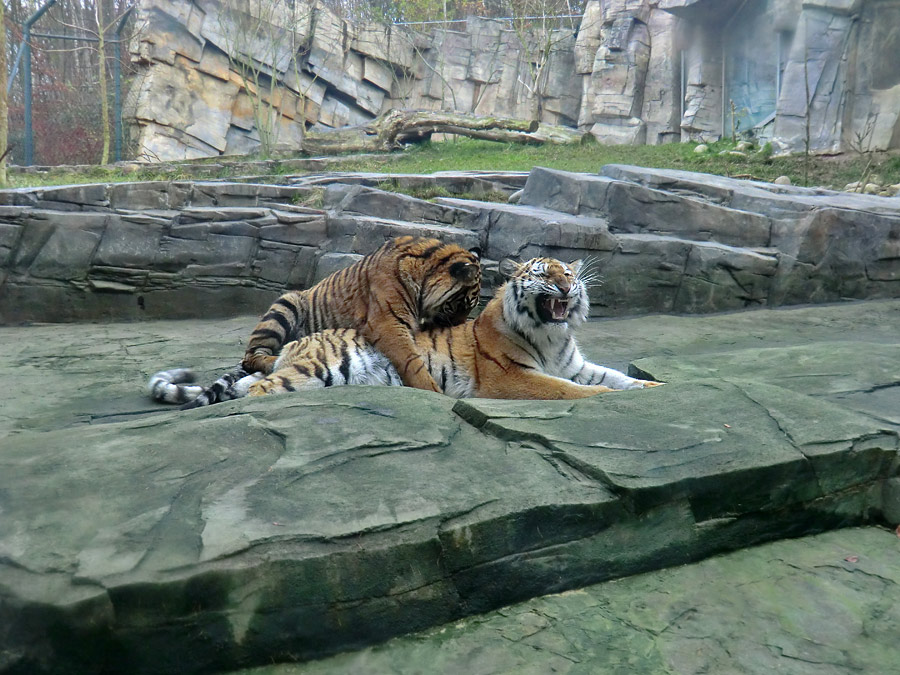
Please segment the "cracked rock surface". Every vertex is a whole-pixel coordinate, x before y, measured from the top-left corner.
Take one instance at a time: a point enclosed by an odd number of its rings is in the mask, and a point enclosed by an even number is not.
[[[242,675],[312,675],[320,673],[651,673],[681,675],[692,673],[737,673],[803,675],[893,672],[897,657],[896,635],[900,629],[900,605],[895,601],[900,588],[900,541],[895,534],[877,527],[844,530],[767,544],[694,563],[542,597],[358,651],[307,664],[275,666],[243,671]]]
[[[141,392],[148,375],[163,367],[194,365],[206,380],[235,364],[256,318],[0,327],[0,657],[0,670],[35,673],[69,672],[190,673],[319,658],[547,594],[704,559],[712,554],[848,526],[899,523],[900,300],[875,300],[835,305],[693,317],[665,316],[591,321],[580,332],[584,353],[595,362],[656,377],[667,385],[571,402],[460,401],[412,389],[344,387],[310,394],[241,400],[185,412],[152,403]],[[663,627],[691,605],[686,601],[668,608],[650,602],[646,621]],[[803,655],[800,633],[768,636],[772,651]],[[521,630],[551,636],[536,613]],[[822,664],[842,662],[824,648],[814,653]],[[677,623],[690,631],[690,613]]]

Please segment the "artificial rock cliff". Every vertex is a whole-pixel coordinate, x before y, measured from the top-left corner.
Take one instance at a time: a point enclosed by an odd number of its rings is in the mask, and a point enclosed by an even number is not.
[[[589,0],[581,20],[558,20],[544,32],[521,33],[507,21],[472,18],[419,31],[404,25],[353,24],[314,2],[233,3],[229,0],[141,0],[130,53],[139,67],[124,114],[130,122],[133,154],[153,161],[254,152],[265,142],[271,148],[300,149],[304,129],[314,124],[330,128],[363,123],[388,109],[451,110],[482,115],[526,118],[588,130],[601,142],[634,144],[708,140],[731,135],[733,128],[772,141],[778,151],[803,151],[808,140],[813,152],[869,151],[900,147],[900,67],[895,57],[900,43],[900,0]]]

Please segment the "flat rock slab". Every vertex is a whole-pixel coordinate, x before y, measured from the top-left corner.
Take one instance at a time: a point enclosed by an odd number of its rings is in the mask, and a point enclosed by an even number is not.
[[[685,565],[531,600],[410,636],[401,637],[379,646],[306,664],[273,666],[244,671],[241,675],[310,675],[332,673],[640,673],[680,675],[686,673],[723,673],[804,675],[895,672],[898,654],[896,637],[900,629],[900,605],[895,601],[900,583],[900,541],[894,533],[876,528],[844,530],[767,544]]]
[[[208,377],[235,364],[254,319],[0,328],[0,661],[0,666],[31,672],[205,672],[286,660],[313,659],[545,594],[706,558],[712,553],[849,525],[899,520],[900,300],[688,318],[664,316],[592,322],[581,331],[584,352],[598,362],[651,374],[667,385],[571,402],[459,401],[418,390],[346,387],[300,396],[245,399],[185,413],[147,401],[140,390],[150,373],[164,366],[195,365]]]

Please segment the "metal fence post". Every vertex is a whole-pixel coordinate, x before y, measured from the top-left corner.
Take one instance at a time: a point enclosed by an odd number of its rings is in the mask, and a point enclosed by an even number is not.
[[[24,165],[29,166],[33,164],[33,139],[32,116],[32,84],[31,61],[31,27],[57,0],[49,0],[24,23],[23,38],[23,55],[24,59],[23,72],[24,107],[25,126],[24,153]]]
[[[135,6],[131,6],[122,16],[117,24],[115,32],[114,51],[114,94],[115,140],[114,160],[117,162],[122,160],[123,142],[122,116],[120,51],[121,33]]]

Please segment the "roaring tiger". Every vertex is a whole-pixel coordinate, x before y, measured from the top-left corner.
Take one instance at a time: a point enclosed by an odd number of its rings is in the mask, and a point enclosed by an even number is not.
[[[282,347],[290,342],[325,329],[354,328],[391,361],[403,383],[409,386],[435,391],[440,389],[426,368],[423,356],[412,336],[418,331],[461,324],[477,304],[481,285],[480,259],[477,249],[467,250],[455,244],[446,244],[436,239],[404,236],[388,242],[370,255],[326,278],[307,290],[287,292],[278,298],[264,315],[252,333],[240,367],[219,379],[209,388],[193,385],[194,373],[185,369],[163,371],[153,376],[148,386],[151,396],[156,400],[169,403],[187,403],[186,407],[196,407],[232,397],[229,393],[235,382],[252,373],[270,373]]]
[[[588,298],[580,260],[567,264],[551,258],[536,258],[523,263],[503,261],[500,271],[510,278],[476,319],[458,326],[433,328],[414,337],[427,367],[443,393],[456,397],[481,397],[511,399],[575,399],[615,390],[651,387],[660,383],[631,378],[621,372],[585,361],[571,332],[587,318]],[[397,371],[375,345],[354,329],[326,330],[285,345],[270,376],[249,376],[236,384],[232,396],[259,395],[346,384],[403,384]]]

